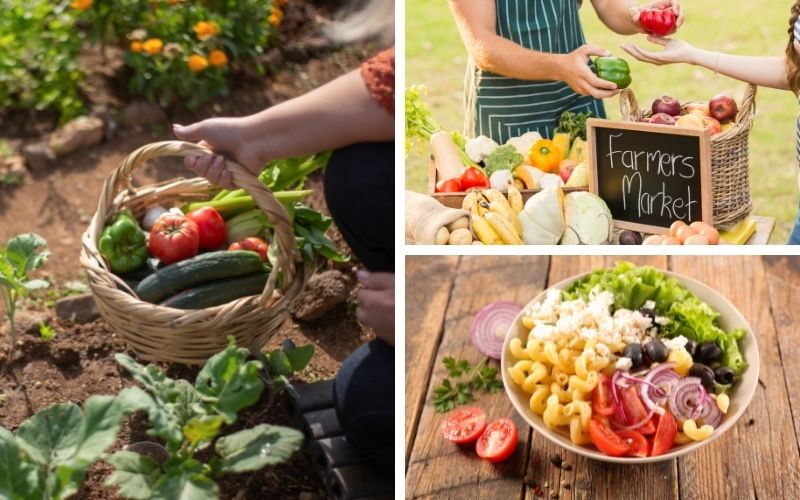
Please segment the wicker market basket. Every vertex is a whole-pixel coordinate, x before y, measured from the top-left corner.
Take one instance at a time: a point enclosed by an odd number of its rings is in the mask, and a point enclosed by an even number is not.
[[[756,85],[748,85],[736,118],[737,126],[726,132],[715,135],[710,138],[712,194],[713,205],[712,210],[713,222],[715,226],[732,226],[747,217],[753,208],[750,193],[749,164],[749,133],[753,125],[756,112],[755,98],[757,89]],[[620,93],[620,110],[624,121],[639,121],[652,115],[651,110],[641,110],[632,90],[628,87]],[[686,109],[688,102],[682,105],[682,110]]]
[[[128,208],[139,218],[148,208],[157,204],[165,206],[200,199],[208,199],[217,189],[203,178],[179,179],[165,183],[134,188],[131,183],[132,172],[150,159],[165,156],[187,156],[208,153],[207,149],[194,144],[177,141],[166,141],[146,145],[131,153],[106,179],[96,212],[82,238],[81,265],[87,274],[90,287],[101,315],[126,342],[137,355],[146,360],[201,364],[227,346],[227,336],[233,335],[240,346],[258,349],[279,329],[287,316],[290,305],[304,288],[311,269],[301,263],[289,217],[285,209],[264,184],[245,168],[231,161],[226,162],[234,184],[246,190],[274,225],[274,243],[277,247],[277,261],[261,295],[240,298],[226,304],[206,309],[182,310],[151,304],[140,300],[121,278],[112,273],[106,261],[97,248],[98,241],[107,222],[121,209]],[[281,289],[276,289],[278,274],[283,276]]]

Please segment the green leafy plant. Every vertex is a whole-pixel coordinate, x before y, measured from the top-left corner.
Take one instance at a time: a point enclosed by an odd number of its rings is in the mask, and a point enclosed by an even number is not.
[[[234,424],[239,411],[258,402],[264,389],[260,374],[263,367],[261,361],[247,360],[248,350],[236,347],[231,337],[231,345],[209,360],[198,375],[194,386],[185,380],[168,378],[156,365],[142,366],[124,354],[117,354],[116,359],[144,389],[132,387],[128,397],[132,406],[146,409],[151,427],[147,434],[163,439],[170,457],[161,464],[149,457],[130,451],[118,451],[107,460],[117,469],[107,480],[107,486],[120,486],[120,493],[124,498],[166,500],[178,498],[215,499],[219,497],[219,487],[212,478],[229,473],[253,471],[288,460],[302,446],[302,433],[291,428],[262,424],[217,439],[224,425]],[[213,444],[215,454],[207,464],[197,459],[196,454]]]
[[[39,332],[40,336],[44,342],[48,342],[55,338],[56,334],[55,329],[51,326],[43,322],[39,322]]]
[[[85,479],[88,468],[101,457],[114,442],[123,419],[135,409],[127,404],[130,389],[125,389],[117,396],[97,395],[86,400],[83,411],[74,403],[57,404],[40,411],[21,424],[15,435],[5,428],[0,428],[0,498],[19,500],[24,499],[65,499],[77,493]]]
[[[485,358],[479,363],[473,367],[468,360],[445,357],[443,363],[448,372],[449,377],[444,378],[441,384],[435,388],[433,402],[436,412],[447,412],[460,405],[471,403],[474,399],[473,392],[482,391],[492,394],[497,393],[502,387],[501,383],[497,378],[497,369],[488,365],[489,358]],[[452,383],[450,378],[456,379]]]
[[[268,390],[270,406],[281,392],[285,391],[295,399],[299,397],[289,379],[292,375],[305,369],[313,356],[315,349],[312,344],[297,347],[291,339],[285,339],[281,349],[276,349],[270,352],[259,352],[258,356],[265,368],[261,373]]]
[[[19,299],[26,296],[31,291],[46,288],[49,284],[45,279],[31,279],[29,273],[41,267],[49,256],[49,252],[46,247],[46,241],[40,236],[34,233],[26,233],[15,237],[9,240],[5,248],[0,247],[0,292],[5,308],[6,316],[9,322],[9,331],[11,339],[7,366],[10,366],[13,356],[16,343],[16,333],[14,320],[17,304]]]

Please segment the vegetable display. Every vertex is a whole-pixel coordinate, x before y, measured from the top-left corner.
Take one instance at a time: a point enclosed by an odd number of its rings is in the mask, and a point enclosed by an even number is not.
[[[615,83],[618,89],[624,89],[628,87],[632,80],[630,73],[630,68],[627,62],[621,58],[609,56],[601,56],[594,59],[596,75],[600,78]]]
[[[224,220],[217,210],[212,207],[203,207],[186,214],[186,217],[197,224],[199,239],[199,248],[202,250],[214,250],[220,248],[226,241],[226,228]]]
[[[145,234],[140,228],[130,211],[122,211],[117,214],[111,224],[105,227],[98,242],[98,248],[102,254],[108,261],[113,272],[121,274],[129,273],[143,267],[149,255]]]

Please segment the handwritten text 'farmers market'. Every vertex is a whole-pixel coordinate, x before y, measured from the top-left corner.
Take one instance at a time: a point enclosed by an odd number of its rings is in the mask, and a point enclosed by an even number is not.
[[[639,216],[656,214],[669,219],[695,220],[691,211],[697,208],[698,200],[693,198],[691,187],[686,185],[686,197],[667,194],[667,183],[662,180],[655,193],[645,184],[641,170],[649,174],[653,171],[656,175],[671,178],[677,176],[690,181],[696,174],[693,157],[676,154],[663,153],[659,151],[641,151],[615,150],[613,144],[614,139],[622,136],[622,134],[610,134],[609,139],[609,151],[607,155],[611,163],[610,167],[620,166],[633,172],[622,176],[623,209],[628,210],[628,200],[632,198]]]

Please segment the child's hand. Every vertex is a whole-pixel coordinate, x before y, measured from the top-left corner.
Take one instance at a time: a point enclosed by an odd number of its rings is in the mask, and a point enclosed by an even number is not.
[[[656,0],[641,6],[636,7],[636,6],[630,8],[630,12],[631,18],[635,25],[639,25],[639,15],[645,10],[653,8],[671,7],[676,17],[675,31],[677,31],[682,25],[684,21],[684,14],[683,9],[678,0]]]
[[[628,44],[622,45],[621,48],[640,61],[646,62],[657,65],[662,65],[676,63],[691,63],[691,58],[693,47],[689,44],[681,40],[651,36],[647,36],[648,40],[664,47],[664,51],[658,52],[648,51],[637,46]]]

